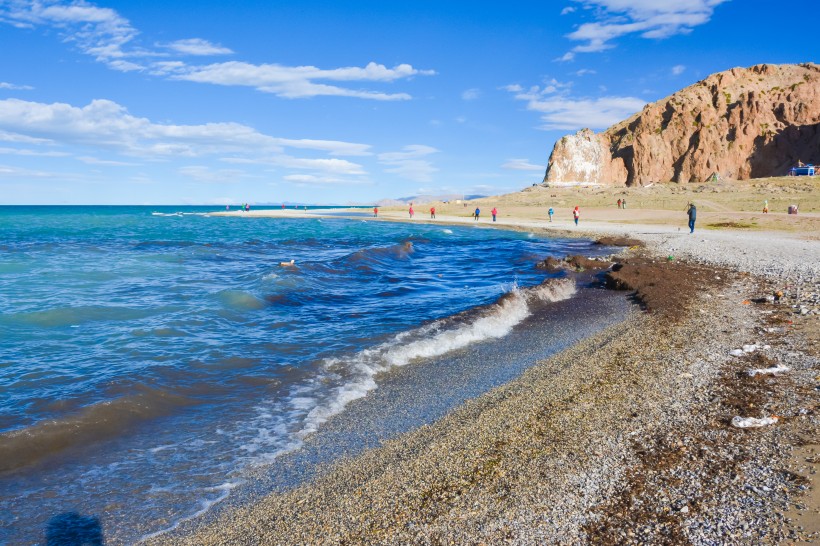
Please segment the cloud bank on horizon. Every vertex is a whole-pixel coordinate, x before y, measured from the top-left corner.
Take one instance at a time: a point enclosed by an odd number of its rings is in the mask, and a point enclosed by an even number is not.
[[[552,143],[564,133],[584,128],[604,129],[688,83],[680,78],[706,75],[715,69],[691,48],[700,27],[708,27],[721,10],[743,10],[731,0],[568,0],[558,7],[526,4],[519,15],[465,3],[465,14],[421,7],[403,8],[355,2],[308,19],[288,2],[251,13],[204,1],[182,24],[173,17],[156,17],[166,9],[184,9],[184,5],[135,5],[113,2],[0,0],[0,38],[19,46],[5,60],[0,92],[0,182],[6,202],[92,202],[212,203],[230,201],[366,202],[425,189],[427,193],[505,193],[540,181]],[[545,41],[520,39],[527,33],[550,37]],[[224,24],[214,27],[209,19],[219,16]]]

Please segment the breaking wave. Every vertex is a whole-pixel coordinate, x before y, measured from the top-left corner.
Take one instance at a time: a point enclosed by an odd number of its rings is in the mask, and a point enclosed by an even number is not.
[[[435,321],[422,327],[397,334],[391,340],[348,357],[328,358],[322,362],[319,373],[309,381],[293,387],[285,399],[257,407],[258,415],[248,426],[261,432],[242,447],[257,463],[271,460],[286,452],[299,448],[303,440],[333,416],[341,412],[350,402],[363,397],[378,387],[377,375],[396,367],[406,365],[419,359],[434,358],[488,340],[504,337],[531,314],[532,304],[555,302],[568,299],[576,293],[575,281],[567,279],[549,279],[540,285],[523,289],[515,288],[490,305]]]

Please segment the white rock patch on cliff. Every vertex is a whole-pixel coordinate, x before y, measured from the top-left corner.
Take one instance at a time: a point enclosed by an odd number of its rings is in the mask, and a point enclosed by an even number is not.
[[[604,150],[598,137],[590,129],[584,129],[575,134],[564,136],[556,145],[550,158],[544,180],[546,184],[556,186],[560,185],[565,186],[584,184],[598,184],[603,179],[604,162],[609,160],[609,153]]]

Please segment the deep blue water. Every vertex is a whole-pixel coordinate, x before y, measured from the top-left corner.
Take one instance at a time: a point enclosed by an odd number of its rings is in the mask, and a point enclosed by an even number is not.
[[[533,266],[547,255],[595,252],[586,241],[546,239],[524,233],[480,228],[340,219],[283,219],[207,216],[219,207],[0,207],[0,542],[39,542],[50,517],[72,511],[93,514],[125,538],[164,529],[224,498],[242,479],[244,469],[273,462],[279,454],[299,448],[303,439],[351,402],[376,388],[382,373],[509,333],[529,312],[528,302],[547,274]],[[478,306],[481,310],[473,319],[458,314]],[[294,259],[293,268],[279,265]]]

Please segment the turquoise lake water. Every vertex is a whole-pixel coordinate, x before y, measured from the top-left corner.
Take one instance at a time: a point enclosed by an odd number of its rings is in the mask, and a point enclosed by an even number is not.
[[[0,543],[40,543],[52,517],[71,512],[92,515],[127,541],[168,528],[224,499],[241,483],[246,469],[276,462],[277,457],[300,448],[304,439],[355,400],[370,394],[389,371],[507,335],[538,306],[572,297],[573,291],[538,288],[548,275],[534,264],[548,255],[605,252],[586,241],[543,238],[527,233],[482,228],[372,221],[367,218],[280,219],[208,216],[218,207],[0,207]],[[294,259],[294,268],[279,265]]]

